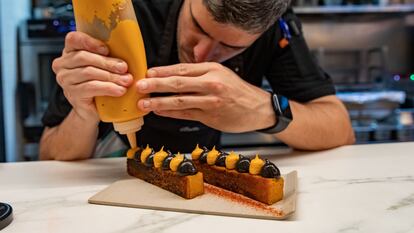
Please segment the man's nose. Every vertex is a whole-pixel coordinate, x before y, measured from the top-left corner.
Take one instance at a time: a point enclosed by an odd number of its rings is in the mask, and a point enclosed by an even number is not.
[[[216,51],[218,47],[218,42],[215,42],[215,41],[208,38],[202,40],[200,40],[198,44],[195,46],[193,51],[194,55],[195,62],[198,63],[203,62],[210,61]]]

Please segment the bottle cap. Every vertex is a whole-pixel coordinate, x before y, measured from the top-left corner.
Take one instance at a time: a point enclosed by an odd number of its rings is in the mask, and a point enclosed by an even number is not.
[[[119,132],[119,133],[124,135],[137,132],[138,131],[139,131],[144,123],[144,121],[142,117],[128,121],[122,122],[115,122],[113,123],[115,131]]]

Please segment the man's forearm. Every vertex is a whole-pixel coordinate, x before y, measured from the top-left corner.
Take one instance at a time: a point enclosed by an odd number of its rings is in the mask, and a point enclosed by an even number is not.
[[[61,124],[52,128],[46,128],[42,136],[40,144],[40,159],[72,160],[76,160],[90,158],[94,150],[98,133],[98,128],[97,126],[99,122],[88,122],[81,118],[72,110]]]
[[[309,150],[317,150],[328,149],[343,145],[352,144],[355,142],[354,134],[346,108],[335,96],[327,96],[305,104],[294,102],[290,102],[292,113],[294,119],[285,131],[275,135],[281,140],[290,146],[296,149]]]

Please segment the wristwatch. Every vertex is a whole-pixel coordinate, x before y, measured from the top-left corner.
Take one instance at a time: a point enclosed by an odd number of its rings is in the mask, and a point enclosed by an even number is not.
[[[288,126],[293,119],[293,116],[290,108],[289,101],[286,97],[270,92],[271,96],[271,101],[274,112],[276,116],[276,121],[275,125],[271,126],[271,127],[259,130],[257,130],[258,132],[270,134],[275,134],[281,132],[288,127]]]

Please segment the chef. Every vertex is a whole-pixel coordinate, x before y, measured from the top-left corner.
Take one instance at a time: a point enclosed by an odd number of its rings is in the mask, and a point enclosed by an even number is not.
[[[101,123],[94,103],[94,96],[123,96],[127,87],[134,86],[137,92],[150,94],[150,97],[136,102],[138,108],[149,113],[144,119],[145,125],[137,134],[138,144],[144,146],[148,144],[157,149],[164,146],[174,152],[190,152],[197,143],[206,147],[220,146],[220,132],[240,133],[256,131],[270,134],[293,148],[304,150],[321,150],[354,143],[354,135],[346,109],[335,95],[335,89],[330,78],[314,61],[305,42],[300,22],[289,6],[290,0],[172,0],[146,1],[138,0],[133,2],[144,40],[149,70],[146,79],[135,82],[128,72],[128,65],[122,60],[108,56],[108,49],[103,42],[80,32],[72,32],[67,35],[62,55],[53,62],[53,69],[56,75],[57,85],[47,110],[42,120],[45,126],[40,145],[40,159],[75,160],[101,156],[123,156],[128,144],[127,139],[113,131],[112,124]],[[270,84],[271,90],[261,89],[264,79]]]

